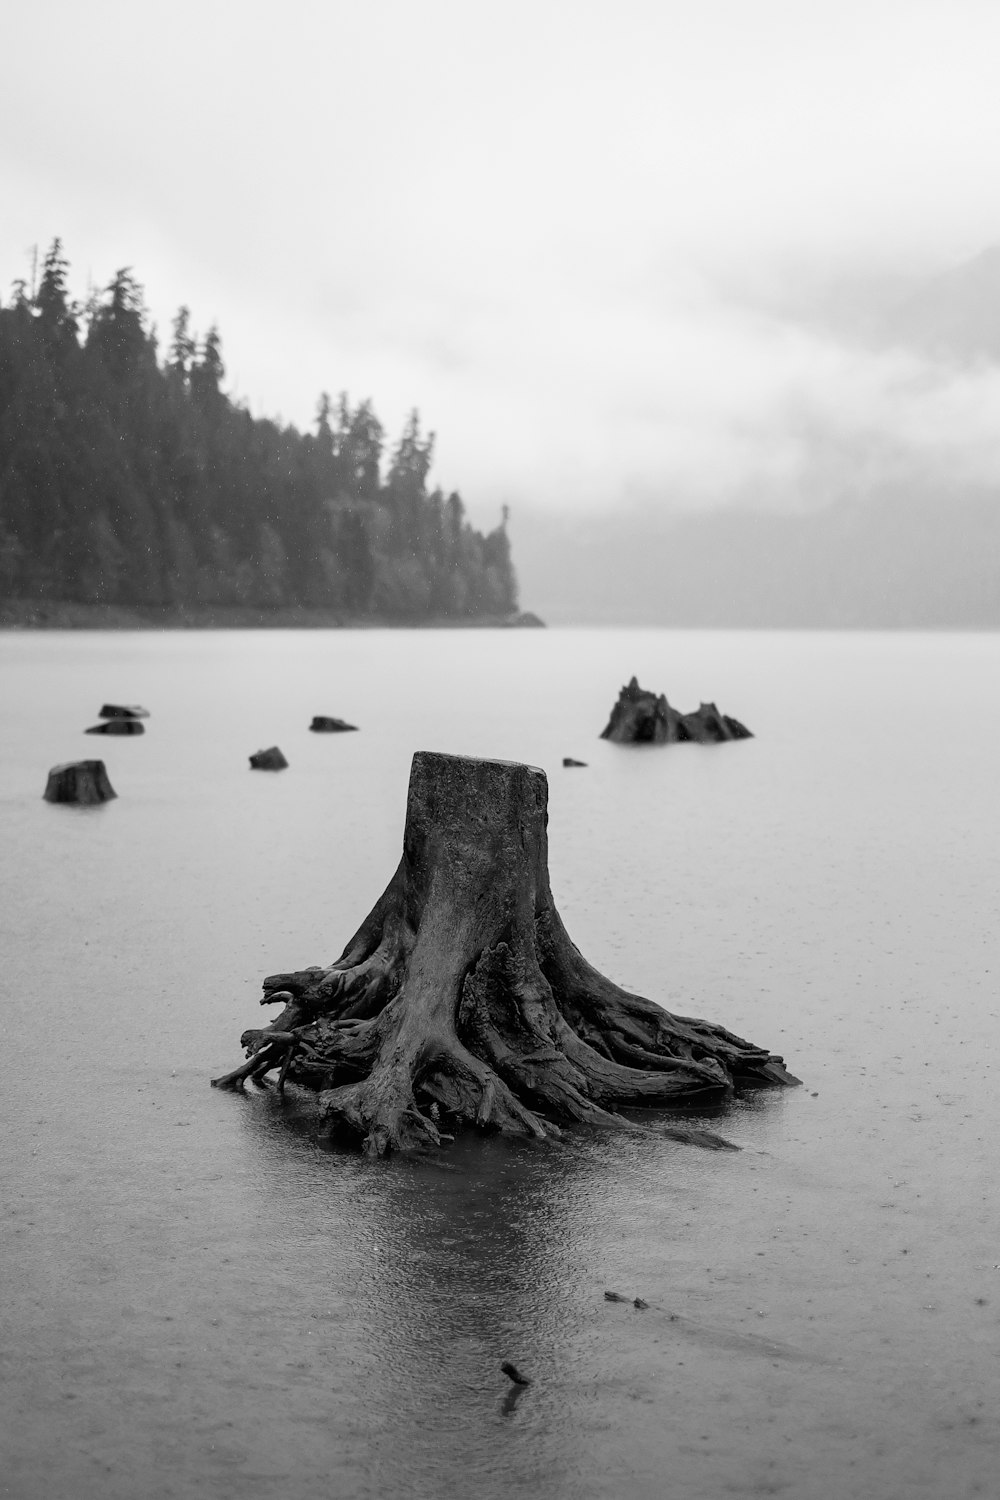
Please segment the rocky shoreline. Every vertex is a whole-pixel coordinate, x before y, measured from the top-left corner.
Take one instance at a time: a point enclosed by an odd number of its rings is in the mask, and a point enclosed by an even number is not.
[[[99,604],[54,600],[0,600],[0,629],[115,630],[333,628],[544,628],[544,622],[529,611],[506,616],[415,618],[376,618],[369,615],[353,616],[340,611],[300,606],[283,607],[269,610],[251,606],[171,606]]]

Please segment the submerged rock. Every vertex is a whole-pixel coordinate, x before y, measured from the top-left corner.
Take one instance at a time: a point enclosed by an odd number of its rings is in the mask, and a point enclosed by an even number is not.
[[[739,721],[727,715],[721,714],[714,703],[701,703],[696,711],[683,715],[670,705],[665,695],[643,690],[634,676],[621,692],[601,737],[619,743],[648,743],[661,744],[688,741],[711,743],[753,737],[750,731]]]
[[[100,760],[86,760],[58,765],[49,771],[43,800],[53,803],[72,803],[80,805],[92,805],[102,803],[117,796],[109,780],[104,762]]]
[[[277,770],[287,768],[289,764],[278,746],[273,746],[266,749],[260,750],[249,757],[250,767],[254,769]]]
[[[99,717],[103,719],[138,719],[150,717],[148,710],[138,705],[126,705],[104,704],[99,712]]]
[[[88,734],[115,735],[121,736],[140,735],[145,732],[145,726],[140,720],[132,718],[111,718],[84,731]]]
[[[358,727],[339,718],[327,716],[314,716],[309,728],[314,732],[337,732],[356,731]]]
[[[584,768],[589,764],[570,757],[564,757],[562,761],[563,768],[572,768],[577,767]]]

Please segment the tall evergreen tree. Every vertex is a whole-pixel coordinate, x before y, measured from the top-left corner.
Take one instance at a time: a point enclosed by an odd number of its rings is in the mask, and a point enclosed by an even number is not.
[[[43,259],[40,275],[16,284],[7,305],[0,305],[0,586],[5,593],[39,598],[182,605],[251,604],[263,609],[298,602],[377,617],[419,620],[433,612],[465,616],[513,608],[514,584],[505,525],[485,539],[468,524],[460,496],[426,492],[434,441],[412,411],[383,476],[384,432],[370,400],[318,398],[315,431],[307,434],[252,415],[225,395],[221,337],[214,325],[200,344],[193,337],[188,307],[179,308],[161,367],[140,284],[128,268],[119,269],[103,292],[90,294],[82,314],[69,297],[67,262],[56,239]]]

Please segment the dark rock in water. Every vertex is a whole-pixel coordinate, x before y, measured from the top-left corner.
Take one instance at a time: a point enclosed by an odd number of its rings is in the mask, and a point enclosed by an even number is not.
[[[570,757],[564,757],[562,762],[563,768],[580,767],[586,767],[587,763],[581,761]]]
[[[149,717],[149,711],[139,705],[124,705],[104,704],[100,710],[99,717],[103,719],[139,719]]]
[[[259,751],[249,757],[250,765],[252,769],[277,770],[287,768],[289,764],[283,754],[276,745]]]
[[[663,694],[658,695],[642,689],[634,676],[621,692],[601,737],[619,743],[647,743],[660,744],[684,742],[711,743],[752,737],[751,733],[740,721],[720,713],[714,703],[703,703],[692,713],[682,714],[671,706]]]
[[[309,727],[312,732],[341,732],[357,730],[357,726],[348,723],[340,718],[325,716],[314,716],[312,722]]]
[[[102,803],[117,796],[109,781],[104,762],[100,760],[86,760],[58,765],[50,770],[43,800],[54,803],[72,803],[80,805],[92,805]]]
[[[715,703],[700,703],[697,711],[683,716],[683,722],[690,740],[701,743],[720,743],[726,741],[753,737],[751,733],[740,721],[719,712]]]
[[[115,735],[121,736],[140,735],[145,732],[145,726],[140,720],[131,718],[111,718],[84,731],[88,734]]]

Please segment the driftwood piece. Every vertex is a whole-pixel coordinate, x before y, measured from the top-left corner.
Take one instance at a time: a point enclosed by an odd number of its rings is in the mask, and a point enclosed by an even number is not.
[[[85,734],[94,734],[116,736],[129,736],[140,735],[145,732],[145,726],[139,719],[129,718],[111,718],[85,730]]]
[[[104,704],[100,709],[98,717],[105,719],[142,719],[150,716],[148,710],[138,705],[126,705]]]
[[[112,787],[103,760],[96,759],[60,764],[49,771],[43,800],[54,803],[71,803],[81,805],[96,805],[115,798],[117,794]]]
[[[564,768],[585,768],[588,764],[571,757],[563,757],[562,764]]]
[[[280,770],[288,767],[288,762],[278,746],[273,746],[254,753],[249,758],[251,769],[274,770]]]
[[[713,743],[753,737],[750,731],[738,720],[720,713],[715,704],[702,702],[697,710],[688,714],[682,714],[670,705],[665,695],[642,690],[634,676],[621,692],[601,737],[619,743],[649,743],[660,744],[684,742]]]
[[[465,1125],[545,1139],[574,1121],[640,1130],[620,1109],[726,1098],[743,1085],[796,1083],[777,1056],[712,1023],[675,1014],[618,987],[589,965],[567,935],[551,895],[547,857],[547,783],[544,772],[526,765],[417,752],[411,768],[402,857],[388,886],[335,963],[265,978],[263,1003],[284,1007],[272,1026],[243,1035],[249,1062],[215,1083],[237,1088],[250,1073],[280,1067],[290,1045],[297,1049],[283,1076],[318,1090],[321,1112],[333,1125],[360,1137],[371,1155],[441,1143],[445,1130]]]
[[[339,732],[356,731],[358,727],[339,718],[328,716],[314,716],[309,728],[314,732]]]

